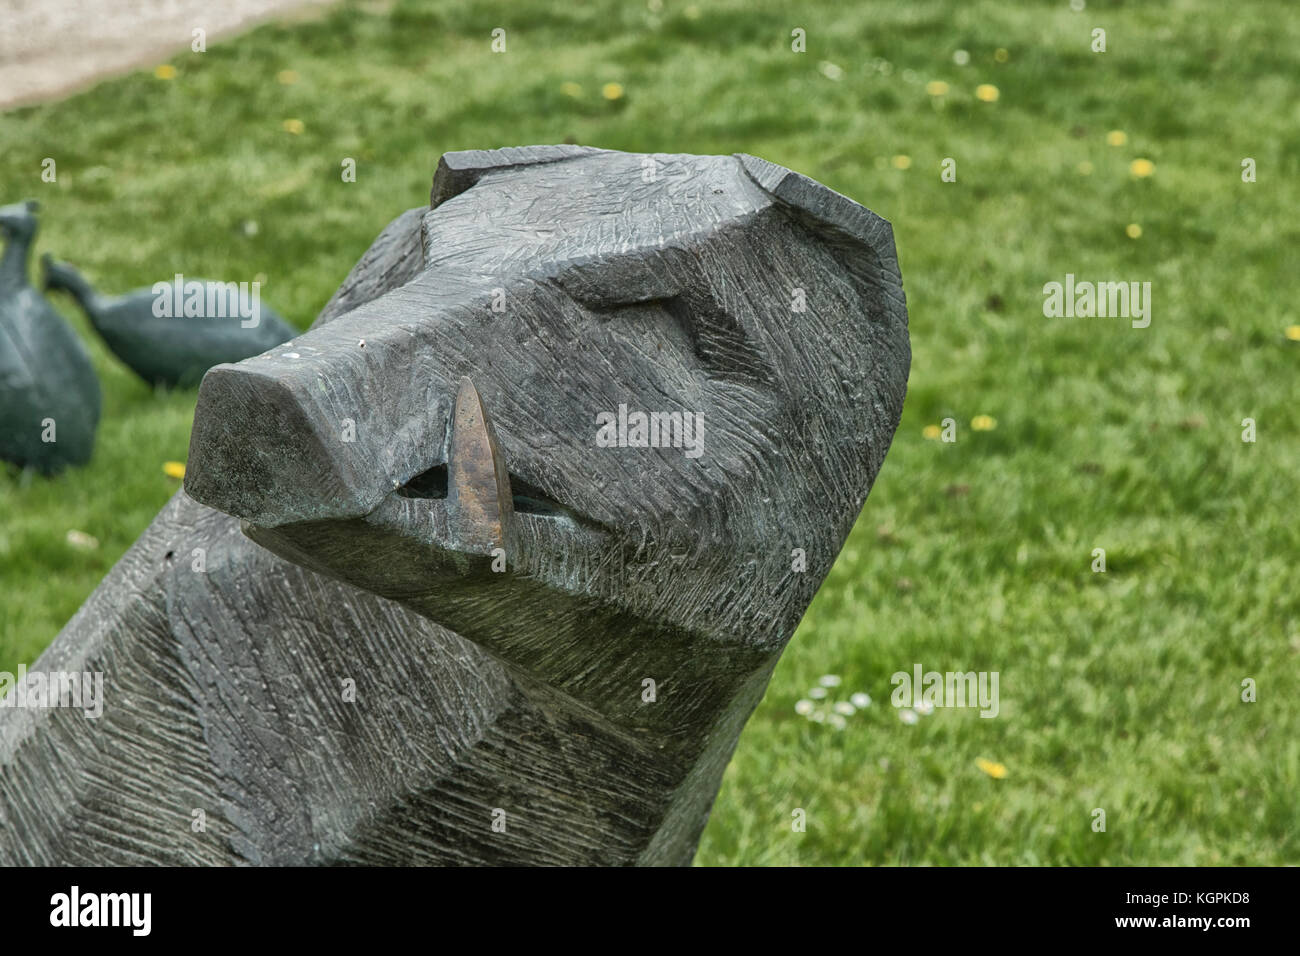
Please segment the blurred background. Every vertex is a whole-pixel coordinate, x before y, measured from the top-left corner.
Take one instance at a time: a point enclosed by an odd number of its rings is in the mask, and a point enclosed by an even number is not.
[[[1300,302],[1300,20],[1290,0],[1130,2],[812,2],[632,0],[392,0],[313,4],[77,3],[0,0],[0,202],[42,201],[36,250],[75,262],[102,292],[120,293],[180,274],[261,283],[262,301],[305,329],[379,230],[404,209],[425,204],[437,158],[447,150],[568,142],[639,152],[753,153],[823,181],[892,221],[909,305],[914,359],[903,423],[861,518],[742,737],[697,857],[701,864],[1275,864],[1300,862],[1300,598],[1297,590]],[[186,455],[196,391],[150,389],[105,349],[78,310],[55,300],[90,349],[105,397],[93,461],[48,479],[10,467],[0,472],[0,671],[31,664],[173,493]],[[892,706],[892,673],[925,670],[999,672],[1000,714]],[[1120,318],[1045,318],[1043,286],[1069,274],[1081,281],[1151,282],[1150,327]]]

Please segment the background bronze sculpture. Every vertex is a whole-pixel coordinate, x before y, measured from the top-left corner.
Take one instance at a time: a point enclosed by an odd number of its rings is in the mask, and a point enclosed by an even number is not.
[[[50,474],[70,465],[83,465],[91,458],[101,405],[100,386],[89,357],[73,331],[53,307],[28,281],[30,249],[38,229],[35,200],[0,207],[0,235],[6,244],[0,263],[0,459]]]
[[[47,254],[42,257],[42,285],[46,291],[64,291],[76,302],[110,350],[149,385],[196,386],[205,372],[215,364],[237,361],[256,355],[293,337],[294,331],[275,311],[261,303],[258,285],[242,284],[190,279],[181,276],[119,296],[101,295],[76,268]]]
[[[99,720],[68,709],[0,709],[0,863],[689,863],[736,740],[780,654],[856,519],[886,452],[901,412],[910,358],[905,305],[888,223],[806,177],[752,157],[641,156],[570,146],[446,154],[434,179],[431,208],[406,212],[385,229],[308,332],[258,357],[211,370],[199,393],[185,493],[174,498],[38,662],[35,670],[105,671],[105,708]],[[600,415],[695,415],[698,456],[677,442],[597,444]]]

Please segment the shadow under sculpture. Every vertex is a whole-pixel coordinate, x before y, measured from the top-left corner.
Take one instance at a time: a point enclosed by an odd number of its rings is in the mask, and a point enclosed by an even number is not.
[[[0,863],[687,864],[692,858],[729,757],[785,646],[857,518],[899,422],[910,361],[905,302],[889,223],[805,176],[750,156],[639,155],[559,145],[445,154],[434,178],[431,208],[407,211],[384,230],[307,333],[258,357],[212,369],[201,385],[185,484],[37,663],[36,670],[105,671],[104,714],[96,720],[69,709],[0,709]],[[641,435],[638,415],[688,434]]]

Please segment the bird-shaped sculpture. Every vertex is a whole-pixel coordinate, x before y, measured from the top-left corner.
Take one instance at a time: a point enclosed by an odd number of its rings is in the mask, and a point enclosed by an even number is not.
[[[50,474],[67,466],[85,464],[91,456],[101,407],[100,385],[85,348],[61,316],[28,281],[27,270],[30,249],[37,230],[37,202],[29,201],[0,207],[0,231],[6,243],[0,263],[0,459]]]
[[[251,357],[292,339],[296,332],[283,318],[260,302],[260,285],[185,278],[180,276],[116,297],[100,295],[72,265],[54,261],[48,254],[42,257],[45,290],[64,290],[76,300],[111,351],[145,381],[153,385],[195,386],[210,367]]]

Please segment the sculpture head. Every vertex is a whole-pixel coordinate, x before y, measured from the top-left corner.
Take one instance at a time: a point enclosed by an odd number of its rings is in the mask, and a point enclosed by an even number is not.
[[[200,387],[185,487],[196,500],[242,518],[245,534],[283,557],[404,604],[483,646],[519,670],[631,725],[653,720],[625,690],[647,676],[665,679],[684,658],[712,660],[716,683],[691,689],[692,707],[708,708],[756,672],[765,677],[834,560],[876,476],[900,416],[910,359],[905,308],[889,224],[814,181],[752,157],[643,156],[569,146],[444,155],[422,225],[423,267],[416,277],[260,356],[209,370]]]
[[[96,298],[94,289],[81,273],[69,263],[55,260],[51,254],[47,252],[41,255],[41,289],[46,292],[66,292],[85,307],[89,306]],[[92,324],[96,323],[96,318],[92,310],[90,317]]]
[[[0,206],[0,234],[6,242],[22,241],[29,242],[37,233],[38,223],[35,213],[39,210],[39,204],[35,199],[22,202]]]

